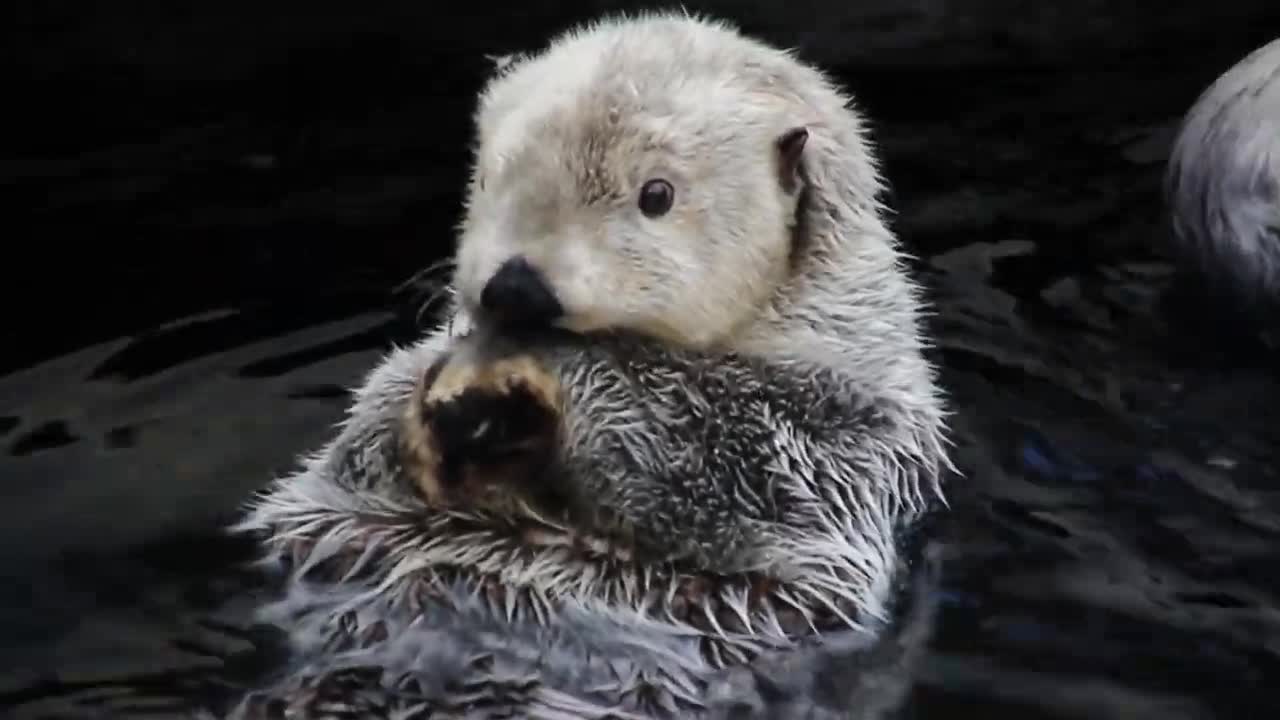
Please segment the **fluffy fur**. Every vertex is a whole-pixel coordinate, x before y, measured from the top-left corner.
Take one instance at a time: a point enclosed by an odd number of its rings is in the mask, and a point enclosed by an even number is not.
[[[1280,304],[1280,40],[1276,40],[1250,54],[1216,80],[1197,100],[1185,118],[1172,151],[1166,178],[1166,196],[1172,212],[1174,234],[1180,254],[1201,272],[1196,273],[1216,294],[1248,306]]]
[[[861,121],[845,96],[819,72],[722,24],[679,15],[606,20],[565,34],[537,55],[508,60],[480,97],[475,163],[456,262],[453,320],[413,346],[396,350],[365,380],[336,438],[257,500],[242,528],[263,533],[269,560],[287,573],[284,596],[263,617],[289,630],[294,656],[273,683],[239,707],[249,717],[293,707],[298,716],[582,718],[788,715],[781,685],[786,659],[817,652],[810,668],[856,668],[858,652],[908,656],[881,643],[904,574],[903,541],[940,493],[946,469],[943,404],[923,352],[919,298],[876,200],[882,188]],[[537,266],[566,309],[560,330],[514,341],[485,325],[479,292],[501,263],[518,253]],[[517,416],[546,422],[547,470],[534,474],[522,464],[452,467],[444,456],[516,422]],[[812,717],[820,694],[835,717],[877,710],[865,672],[817,689],[792,686]],[[672,210],[655,219],[636,209],[641,185],[656,176],[675,187]],[[779,155],[778,139],[796,127],[808,130],[798,168]],[[754,690],[741,685],[743,669],[754,670]]]

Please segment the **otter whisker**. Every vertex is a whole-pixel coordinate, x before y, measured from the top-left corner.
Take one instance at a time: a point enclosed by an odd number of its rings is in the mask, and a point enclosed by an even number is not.
[[[399,293],[409,288],[420,286],[423,280],[435,274],[452,271],[456,265],[456,259],[451,256],[434,261],[414,271],[409,277],[402,281],[393,288],[393,292]]]
[[[418,300],[412,301],[416,306],[414,317],[414,322],[420,325],[432,308],[440,304],[442,300],[456,296],[456,292],[447,279],[441,279],[435,283],[434,288],[427,287],[420,290]],[[446,304],[446,309],[451,328],[451,323],[456,311],[449,311]]]

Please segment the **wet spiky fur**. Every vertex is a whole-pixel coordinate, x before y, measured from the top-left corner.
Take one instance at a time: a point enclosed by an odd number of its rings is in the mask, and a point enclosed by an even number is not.
[[[780,717],[734,689],[738,669],[770,667],[800,653],[828,653],[831,667],[854,667],[854,656],[874,646],[892,619],[906,561],[901,544],[941,492],[941,475],[947,470],[942,403],[922,351],[918,293],[904,272],[896,241],[880,220],[879,183],[857,114],[821,74],[720,24],[679,16],[658,15],[601,22],[561,37],[544,54],[507,62],[482,99],[477,175],[468,197],[452,321],[412,347],[396,349],[365,380],[337,437],[256,501],[241,529],[263,533],[268,561],[287,575],[283,598],[263,610],[264,618],[289,630],[294,655],[275,681],[239,707],[250,718],[292,708],[301,717],[698,717],[750,711]],[[566,332],[502,341],[475,319],[475,289],[498,242],[482,230],[499,206],[483,199],[483,174],[535,150],[516,147],[516,120],[550,128],[529,106],[577,97],[647,97],[645,92],[701,93],[708,81],[740,106],[703,109],[741,127],[707,142],[760,140],[758,165],[771,164],[766,137],[796,125],[809,129],[799,184],[758,199],[723,194],[702,212],[726,214],[698,230],[709,254],[688,259],[677,278],[640,264],[621,274],[656,296],[685,294],[693,324],[664,317],[644,295],[621,306],[606,297],[619,287],[600,286],[594,300],[571,293]],[[450,504],[430,461],[440,437],[430,424],[455,397],[431,400],[431,389],[457,368],[492,368],[504,360],[513,363],[486,391],[509,402],[514,387],[532,388],[556,421],[553,468],[541,480],[565,499],[563,506],[536,503],[520,488],[502,484],[499,501]],[[608,180],[618,167],[596,167],[600,149],[569,150],[560,166],[596,204],[629,194]],[[626,118],[646,112],[643,103],[594,114],[591,102],[570,104],[555,126],[608,122],[613,144],[628,145]],[[728,259],[744,274],[776,279],[756,304],[720,292],[737,280],[705,264]],[[547,90],[539,68],[600,66],[575,89]],[[830,701],[832,717],[877,709],[846,679],[847,696]],[[557,291],[570,282],[567,268],[543,267]],[[522,178],[529,188],[560,187],[537,173]],[[685,170],[715,185],[715,166]],[[664,125],[667,132],[696,133],[676,118]],[[555,130],[562,142],[592,135]],[[622,82],[621,96],[595,86]],[[524,214],[521,227],[538,227],[539,220]],[[675,56],[654,62],[656,46]],[[688,163],[703,162],[694,141]]]

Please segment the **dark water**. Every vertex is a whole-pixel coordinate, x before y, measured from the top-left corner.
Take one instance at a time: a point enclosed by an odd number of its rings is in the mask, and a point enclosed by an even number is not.
[[[164,714],[181,706],[175,695],[207,693],[249,671],[254,637],[239,630],[253,582],[232,569],[247,550],[214,534],[247,494],[328,436],[352,387],[390,344],[416,335],[417,298],[391,289],[449,248],[480,53],[527,45],[576,12],[506,16],[503,37],[479,32],[481,9],[457,37],[401,2],[362,15],[286,4],[269,17],[234,4],[179,12],[140,2],[135,16],[25,5],[19,50],[33,86],[46,81],[66,91],[21,109],[30,131],[5,164],[4,184],[23,204],[33,262],[18,266],[10,255],[0,388],[0,713],[30,718],[120,708]],[[909,717],[1126,718],[1235,718],[1279,716],[1280,646],[1280,359],[1268,343],[1199,305],[1170,302],[1172,270],[1160,251],[1159,174],[1176,121],[1204,85],[1250,48],[1280,33],[1278,13],[1223,2],[1159,12],[1136,2],[1107,16],[1055,11],[1033,21],[997,2],[915,3],[914,19],[843,25],[805,20],[819,5],[789,2],[791,16],[757,8],[742,14],[749,28],[804,45],[847,83],[872,119],[894,190],[895,226],[916,255],[936,305],[936,354],[955,407],[960,468],[943,534],[948,551],[941,623],[905,714]],[[242,597],[209,622],[195,619],[228,597]],[[18,291],[28,276],[46,292]]]

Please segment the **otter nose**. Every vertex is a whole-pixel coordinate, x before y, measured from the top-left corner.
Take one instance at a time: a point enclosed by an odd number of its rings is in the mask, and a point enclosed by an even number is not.
[[[481,292],[480,303],[482,308],[504,324],[547,325],[563,314],[563,308],[541,275],[525,258],[517,256],[503,263],[485,285]]]

